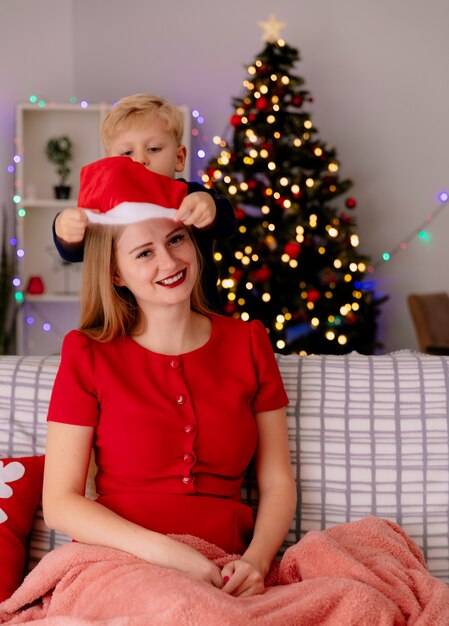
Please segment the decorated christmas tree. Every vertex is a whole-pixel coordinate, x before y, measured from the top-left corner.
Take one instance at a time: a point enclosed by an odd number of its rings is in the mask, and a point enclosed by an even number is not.
[[[376,320],[381,302],[374,294],[372,281],[367,278],[369,259],[361,254],[353,216],[356,200],[346,194],[353,183],[339,176],[340,166],[336,151],[319,139],[309,111],[312,99],[301,78],[294,74],[294,67],[299,58],[299,52],[279,38],[280,23],[272,15],[269,21],[261,24],[265,31],[265,46],[248,67],[242,96],[233,99],[234,110],[225,138],[215,136],[214,141],[219,147],[218,156],[209,162],[203,177],[204,183],[230,198],[234,205],[239,223],[238,232],[231,240],[218,242],[215,256],[221,276],[220,289],[227,314],[244,320],[259,319],[265,324],[274,350],[284,353],[345,353],[355,350],[362,353],[372,353],[376,347]]]

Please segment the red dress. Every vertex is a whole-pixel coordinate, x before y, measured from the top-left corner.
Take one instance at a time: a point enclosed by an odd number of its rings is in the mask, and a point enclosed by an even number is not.
[[[230,553],[241,553],[249,542],[253,528],[252,509],[240,502],[240,491],[244,473],[255,451],[257,432],[254,413],[277,409],[286,405],[288,401],[265,328],[258,320],[249,323],[211,314],[212,327],[210,339],[205,345],[189,353],[171,356],[151,352],[128,337],[101,344],[78,331],[71,331],[64,339],[61,360],[51,398],[48,421],[95,427],[94,445],[98,469],[96,484],[100,502],[125,518],[157,532],[195,535],[214,543]]]

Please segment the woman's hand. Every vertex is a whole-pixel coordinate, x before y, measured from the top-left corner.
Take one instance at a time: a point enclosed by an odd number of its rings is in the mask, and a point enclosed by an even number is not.
[[[265,589],[264,583],[264,579],[260,571],[252,564],[243,559],[228,562],[222,569],[221,574],[224,583],[222,590],[230,595],[237,597],[247,597],[264,593]]]
[[[164,538],[177,545],[169,546],[174,549],[170,554],[169,560],[166,565],[174,569],[185,572],[194,578],[209,583],[218,588],[222,588],[224,584],[221,569],[195,549],[182,543],[167,537]]]

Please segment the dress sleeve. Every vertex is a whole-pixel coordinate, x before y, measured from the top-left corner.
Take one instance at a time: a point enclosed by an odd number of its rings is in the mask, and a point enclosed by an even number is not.
[[[286,394],[277,362],[265,328],[259,320],[254,320],[249,323],[250,327],[252,354],[257,377],[258,387],[257,391],[252,403],[253,412],[258,412],[274,410],[286,406],[289,402]]]
[[[47,420],[68,424],[88,426],[97,426],[99,412],[96,388],[94,381],[92,349],[88,338],[82,333],[78,331],[71,331],[64,339],[62,347],[61,360],[51,395],[49,410]]]

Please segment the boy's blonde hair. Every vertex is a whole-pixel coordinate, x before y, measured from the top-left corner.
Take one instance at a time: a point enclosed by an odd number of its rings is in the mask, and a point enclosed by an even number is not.
[[[108,226],[96,224],[89,224],[86,231],[86,240],[84,252],[83,275],[83,280],[81,292],[81,319],[79,329],[92,338],[101,342],[107,342],[119,337],[129,336],[131,333],[136,334],[143,330],[143,320],[140,309],[133,294],[127,288],[114,285],[114,277],[116,270],[115,250],[117,242],[124,230],[124,226]],[[200,313],[206,314],[211,312],[205,301],[200,280],[203,264],[202,257],[195,240],[192,236],[190,228],[186,227],[189,236],[192,240],[196,250],[198,265],[198,275],[191,296],[191,309]]]
[[[178,145],[182,143],[183,132],[184,130],[183,115],[178,108],[163,98],[155,95],[143,93],[140,93],[122,98],[106,115],[101,124],[101,140],[107,153],[112,142],[116,138],[117,134],[128,128],[135,122],[139,122],[151,120],[157,117],[166,123],[168,131],[173,132]]]

